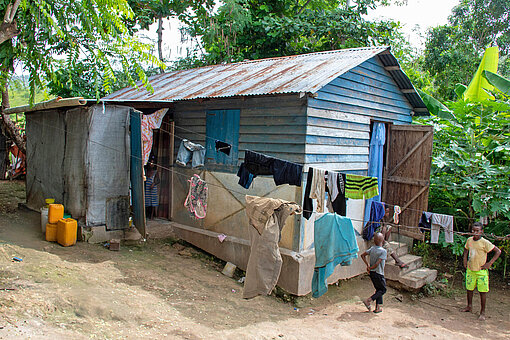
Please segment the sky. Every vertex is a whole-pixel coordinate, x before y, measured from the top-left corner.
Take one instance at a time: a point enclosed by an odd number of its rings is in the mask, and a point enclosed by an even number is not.
[[[368,17],[372,19],[392,19],[401,23],[403,27],[403,32],[408,36],[411,43],[414,47],[420,48],[424,42],[422,35],[426,32],[427,28],[445,24],[447,23],[448,17],[451,13],[452,8],[460,2],[459,0],[408,0],[407,5],[399,6],[394,5],[386,7],[378,7],[376,10],[369,13]]]
[[[407,5],[399,6],[394,5],[386,7],[379,7],[368,14],[368,19],[392,19],[401,23],[403,27],[402,29],[404,33],[415,48],[422,48],[424,41],[423,37],[428,27],[433,27],[447,23],[448,17],[451,13],[452,8],[459,3],[459,0],[408,0]],[[181,35],[179,31],[180,22],[176,19],[165,21],[163,36],[164,41],[163,46],[165,59],[171,61],[175,60],[186,55],[186,47],[190,48],[197,42],[181,42]],[[145,36],[155,41],[156,35],[157,24],[150,26],[150,31],[144,33]]]

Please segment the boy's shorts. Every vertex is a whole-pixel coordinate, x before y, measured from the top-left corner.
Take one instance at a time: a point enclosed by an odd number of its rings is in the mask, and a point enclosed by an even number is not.
[[[488,270],[484,269],[477,271],[472,271],[468,268],[466,271],[466,289],[471,291],[477,288],[478,292],[489,292],[489,279]]]

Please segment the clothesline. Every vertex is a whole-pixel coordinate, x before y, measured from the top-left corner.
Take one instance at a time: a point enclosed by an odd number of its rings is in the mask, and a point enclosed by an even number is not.
[[[176,125],[174,125],[174,127],[182,130],[202,136],[208,139],[216,141],[217,139],[208,136],[192,130],[184,128],[180,126]],[[475,190],[479,192],[491,193],[495,193],[505,195],[509,195],[510,197],[510,192],[504,192],[492,190],[480,189]],[[455,189],[459,189],[458,187],[452,186],[434,184],[430,184],[439,187],[440,187],[448,189],[455,188]],[[188,138],[185,138],[174,133],[173,135],[177,137],[182,140]],[[238,150],[241,151],[251,151],[253,150],[239,148]],[[305,163],[296,162],[292,162],[300,165],[305,165]],[[391,180],[391,179],[384,177],[381,179],[386,180]],[[172,133],[168,131],[166,131],[168,130],[160,129],[163,131],[168,133]],[[331,171],[331,170],[322,169],[322,170]]]
[[[47,127],[53,129],[62,131],[66,131],[65,129],[55,126],[49,124],[41,123],[27,116],[26,120],[41,126]],[[119,153],[124,153],[126,150],[117,150],[117,149],[97,141],[90,139],[89,138],[89,142],[103,147]],[[175,173],[186,178],[189,178],[189,175],[177,171],[172,168],[163,166],[159,164],[155,164],[158,168]],[[209,185],[217,187],[230,192],[236,193],[242,195],[246,195],[246,192],[242,192],[231,189],[228,189],[223,186],[213,183],[205,182]],[[510,234],[505,236],[490,236],[497,239],[501,239],[503,240],[510,239]],[[396,225],[394,226],[415,229],[423,229],[415,226]],[[132,155],[130,156],[134,158],[143,161],[142,157]],[[351,220],[361,222],[365,222],[363,220],[351,218]],[[316,211],[302,210],[313,213]],[[67,133],[71,134],[75,134],[75,133],[67,131]],[[201,170],[207,170],[205,167]],[[374,221],[366,221],[373,223]],[[454,232],[455,233],[462,233],[460,232]],[[380,222],[374,222],[379,224]],[[491,235],[490,233],[486,235]]]
[[[458,215],[450,215],[458,219],[462,219],[472,221],[479,220],[476,218],[472,218],[464,216]],[[407,207],[405,210],[415,211],[421,213],[423,212],[423,210]],[[394,207],[399,205],[396,205],[384,202],[384,205]],[[174,135],[180,139],[186,139],[182,137],[180,137],[182,136]],[[207,170],[207,168],[204,164],[204,168],[206,168]]]

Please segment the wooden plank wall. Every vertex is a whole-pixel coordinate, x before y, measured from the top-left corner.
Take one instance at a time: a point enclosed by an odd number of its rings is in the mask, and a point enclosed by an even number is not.
[[[317,94],[316,98],[309,98],[308,102],[307,119],[306,150],[305,160],[307,165],[320,167],[327,169],[349,171],[354,173],[365,174],[368,167],[368,160],[371,120],[390,122],[396,124],[410,124],[412,119],[411,115],[412,107],[407,101],[395,82],[384,68],[378,57],[374,57],[339,77],[322,88]]]
[[[219,109],[240,109],[239,164],[244,158],[244,150],[246,149],[303,164],[304,159],[306,128],[306,99],[300,99],[297,94],[289,95],[237,98],[224,98],[199,101],[197,100],[176,102],[173,114],[175,123],[176,147],[177,150],[183,137],[205,146],[206,119],[205,114],[206,110]],[[236,172],[238,168],[224,167],[230,172]]]

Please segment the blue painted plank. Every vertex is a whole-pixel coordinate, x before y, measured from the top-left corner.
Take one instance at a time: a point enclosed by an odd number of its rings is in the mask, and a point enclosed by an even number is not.
[[[278,144],[283,144],[288,143],[290,139],[294,143],[299,143],[303,144],[305,141],[305,136],[307,136],[304,133],[300,134],[290,134],[284,135],[280,134],[274,135],[263,134],[265,135],[257,134],[240,134],[240,143],[247,143],[260,142],[262,139],[265,143]]]
[[[132,196],[133,218],[135,226],[144,239],[146,237],[145,222],[145,209],[144,192],[143,175],[142,152],[141,123],[141,117],[139,112],[131,109],[130,118],[130,133],[131,131],[130,142],[131,153],[130,162],[130,175]]]
[[[308,163],[351,163],[368,162],[368,155],[340,155],[318,154],[305,154],[305,162]]]
[[[383,82],[377,79],[373,79],[350,71],[337,78],[340,80],[350,80],[357,83],[363,84],[367,86],[383,89],[398,95],[403,95],[400,90],[396,85]]]
[[[353,98],[330,93],[325,92],[321,90],[317,94],[316,99],[348,104],[350,105],[357,106],[364,109],[366,108],[384,111],[392,112],[404,115],[410,115],[411,108],[405,108],[395,106],[391,106],[361,99]]]
[[[411,111],[413,108],[408,101],[404,99],[404,96],[399,97],[398,95],[394,95],[398,98],[392,98],[376,95],[370,92],[365,92],[356,85],[357,84],[350,84],[354,86],[351,88],[342,87],[329,84],[323,87],[320,91],[323,92],[330,93],[350,98],[360,99],[372,103],[376,103],[393,107],[405,108]]]
[[[412,121],[412,117],[410,115],[394,114],[396,113],[380,110],[376,110],[368,108],[361,108],[357,106],[316,99],[310,98],[308,103],[309,107],[320,109],[336,110],[342,112],[364,115],[365,116],[374,117],[384,121],[393,122],[409,123]]]
[[[349,146],[369,146],[369,139],[357,139],[349,138],[335,137],[317,136],[307,135],[306,138],[306,143],[309,144],[326,145]]]

